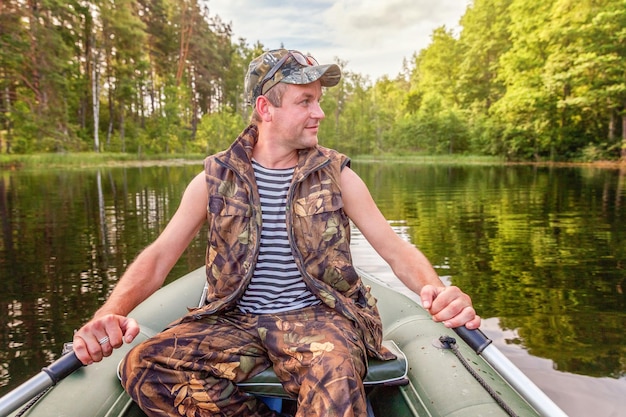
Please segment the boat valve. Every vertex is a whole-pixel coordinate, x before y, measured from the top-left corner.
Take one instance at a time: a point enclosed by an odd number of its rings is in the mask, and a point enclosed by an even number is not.
[[[441,343],[441,347],[445,349],[454,349],[454,345],[456,345],[456,339],[453,337],[446,335],[444,335],[439,338],[439,342]]]

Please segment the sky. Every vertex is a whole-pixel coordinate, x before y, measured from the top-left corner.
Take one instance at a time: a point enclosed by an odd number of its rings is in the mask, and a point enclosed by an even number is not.
[[[413,55],[430,44],[433,30],[444,25],[458,34],[460,19],[465,12],[470,0],[268,0],[207,0],[210,16],[218,15],[224,23],[232,23],[233,39],[244,38],[249,47],[260,41],[266,49],[286,48],[312,54],[321,64],[336,62],[337,58],[346,63],[344,70],[361,74],[375,81],[384,75],[394,78],[402,71],[403,59],[409,61]]]

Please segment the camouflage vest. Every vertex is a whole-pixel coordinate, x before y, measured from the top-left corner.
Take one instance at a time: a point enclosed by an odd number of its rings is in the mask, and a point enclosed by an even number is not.
[[[320,146],[301,151],[288,196],[286,215],[289,242],[298,268],[308,288],[326,305],[354,321],[364,334],[364,340],[370,354],[381,359],[388,359],[394,356],[381,347],[382,325],[374,298],[362,282],[352,265],[350,246],[350,222],[344,211],[340,185],[341,170],[349,163],[349,158],[335,151]],[[193,312],[191,316],[198,317],[234,307],[251,279],[259,251],[261,228],[261,206],[251,162],[252,149],[257,139],[258,129],[251,124],[228,149],[205,159],[205,171],[208,190],[208,205],[207,216],[209,225],[206,267],[209,287],[206,306]]]

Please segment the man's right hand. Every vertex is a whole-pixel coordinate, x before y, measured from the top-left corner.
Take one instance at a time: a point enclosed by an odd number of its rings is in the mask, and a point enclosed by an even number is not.
[[[108,314],[93,319],[86,324],[74,334],[73,343],[73,349],[78,359],[85,365],[89,365],[111,355],[114,349],[120,347],[124,343],[131,343],[139,333],[140,329],[138,324],[134,319],[119,315]]]

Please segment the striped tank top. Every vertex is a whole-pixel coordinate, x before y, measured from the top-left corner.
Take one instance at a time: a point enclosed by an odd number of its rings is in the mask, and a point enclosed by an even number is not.
[[[285,212],[288,192],[295,168],[283,169],[268,169],[253,161],[252,163],[261,200],[262,218],[261,244],[257,264],[250,283],[237,305],[243,313],[258,314],[269,314],[299,309],[319,304],[320,300],[308,290],[296,265],[288,241]]]

